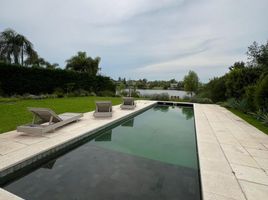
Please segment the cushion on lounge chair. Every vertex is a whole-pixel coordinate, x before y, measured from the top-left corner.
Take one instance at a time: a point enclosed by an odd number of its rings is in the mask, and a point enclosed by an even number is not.
[[[134,99],[131,97],[124,97],[123,100],[123,104],[126,105],[134,105]]]
[[[94,113],[93,112],[94,117],[111,117],[112,115],[112,105],[111,101],[100,101],[96,102],[96,109]]]
[[[58,115],[53,111],[47,108],[28,108],[28,110],[34,114],[34,118],[32,123],[30,124],[22,125],[17,127],[17,131],[20,132],[30,133],[37,134],[42,134],[47,132],[54,131],[55,129],[63,126],[74,121],[76,121],[82,117],[84,115],[81,113],[64,113],[60,115]],[[42,120],[41,124],[35,123],[35,116],[37,116]]]
[[[33,114],[37,116],[44,122],[49,122],[52,115],[53,119],[52,117],[52,122],[54,122],[54,123],[62,121],[62,120],[53,110],[46,108],[37,108],[29,107],[28,110],[33,113]]]
[[[120,107],[122,109],[133,109],[137,106],[136,105],[134,101],[134,98],[132,97],[124,97],[123,100],[123,102]]]

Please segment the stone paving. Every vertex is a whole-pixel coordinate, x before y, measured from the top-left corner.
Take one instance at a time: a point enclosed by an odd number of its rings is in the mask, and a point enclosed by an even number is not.
[[[217,105],[194,104],[197,139],[199,154],[202,187],[204,200],[263,200],[268,199],[268,136],[224,108]]]
[[[224,108],[217,105],[195,104],[194,107],[198,149],[203,196],[203,200],[263,200],[268,199],[268,136],[230,112]],[[57,146],[73,140],[89,132],[110,124],[154,104],[156,102],[148,101],[137,101],[137,108],[133,111],[124,111],[120,110],[119,106],[114,106],[114,114],[112,118],[108,119],[94,119],[91,112],[85,114],[81,121],[66,126],[52,133],[46,134],[42,136],[32,136],[14,131],[6,133],[0,135],[0,172],[25,160]],[[0,200],[16,199],[19,200],[20,198],[0,188]]]

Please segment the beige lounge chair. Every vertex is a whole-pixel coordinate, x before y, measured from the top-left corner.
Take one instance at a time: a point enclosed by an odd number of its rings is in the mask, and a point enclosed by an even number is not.
[[[123,97],[123,102],[120,107],[120,108],[124,110],[125,109],[133,109],[137,106],[136,105],[134,101],[134,98],[132,97]]]
[[[94,117],[112,117],[112,105],[111,101],[99,101],[97,102],[96,103],[96,109],[94,113],[93,112]]]
[[[58,115],[53,111],[51,109],[45,108],[28,108],[29,111],[33,113],[33,118],[32,123],[24,125],[18,126],[17,129],[18,132],[22,132],[36,134],[41,134],[52,131],[69,123],[76,121],[77,121],[84,115],[81,113],[65,113]]]

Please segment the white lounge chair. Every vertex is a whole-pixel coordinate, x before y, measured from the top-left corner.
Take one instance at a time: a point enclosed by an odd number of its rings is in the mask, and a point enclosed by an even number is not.
[[[134,109],[136,106],[135,101],[134,103],[134,98],[132,97],[123,97],[123,102],[120,107],[120,108],[124,110],[124,109],[128,109],[129,110],[130,109]]]
[[[36,134],[41,134],[46,133],[52,131],[69,123],[76,121],[77,121],[84,115],[81,113],[65,113],[58,115],[53,111],[51,109],[45,108],[28,108],[29,111],[33,113],[33,118],[32,123],[24,125],[18,126],[17,129],[18,132],[22,132]]]
[[[112,117],[112,105],[111,101],[99,101],[97,102],[96,103],[96,109],[94,113],[93,112],[93,116],[98,118],[99,116],[99,118],[104,117]]]

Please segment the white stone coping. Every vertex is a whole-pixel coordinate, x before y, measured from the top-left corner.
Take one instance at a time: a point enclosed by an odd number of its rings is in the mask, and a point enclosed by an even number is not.
[[[5,190],[1,188],[0,189],[0,200],[23,200],[23,199]]]

